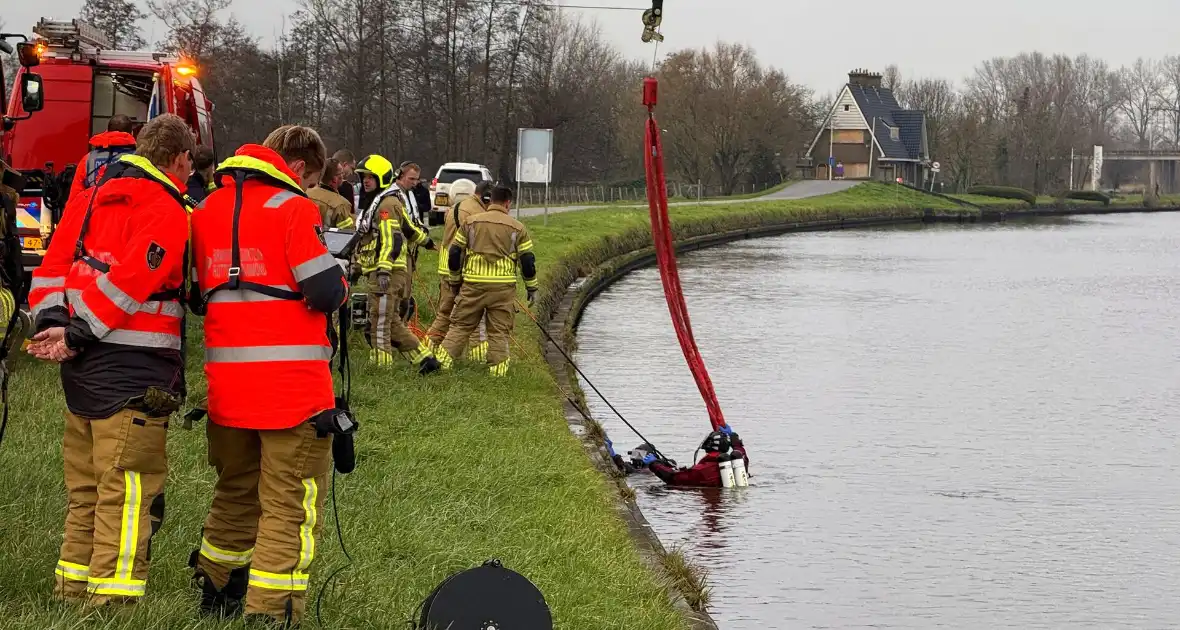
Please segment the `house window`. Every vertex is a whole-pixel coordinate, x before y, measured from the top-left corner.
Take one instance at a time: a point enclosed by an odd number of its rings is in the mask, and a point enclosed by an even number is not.
[[[895,127],[890,127],[890,136],[893,141],[899,141],[899,128]]]
[[[845,112],[849,112],[850,110],[850,105],[846,104],[843,107],[843,108]]]

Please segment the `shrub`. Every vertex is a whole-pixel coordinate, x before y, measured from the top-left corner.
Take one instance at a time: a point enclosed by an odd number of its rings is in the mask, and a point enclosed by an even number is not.
[[[1109,206],[1111,202],[1111,197],[1102,191],[1084,190],[1066,191],[1063,196],[1067,199],[1102,202],[1104,206]]]
[[[1036,196],[1029,191],[1020,188],[997,186],[975,186],[967,190],[968,194],[999,198],[1014,199],[1024,201],[1031,206],[1036,206]]]

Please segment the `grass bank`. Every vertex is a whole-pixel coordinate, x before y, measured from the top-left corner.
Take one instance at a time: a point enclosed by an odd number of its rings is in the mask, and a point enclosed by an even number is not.
[[[418,602],[446,575],[494,557],[531,578],[544,592],[559,628],[582,629],[614,628],[675,629],[686,623],[670,602],[670,585],[642,563],[617,511],[618,487],[598,472],[566,425],[559,391],[540,351],[539,333],[522,314],[518,319],[511,376],[501,381],[490,378],[484,369],[465,365],[452,374],[429,379],[414,377],[403,363],[391,371],[373,370],[362,358],[354,368],[354,400],[361,422],[357,472],[338,480],[340,526],[355,563],[341,574],[324,599],[323,622],[331,628],[404,628]],[[154,559],[147,600],[128,614],[83,620],[78,610],[53,604],[49,598],[65,506],[59,446],[63,405],[55,369],[23,359],[16,361],[11,393],[13,417],[0,456],[6,483],[0,495],[0,628],[206,629],[242,627],[203,621],[195,613],[196,595],[188,587],[187,555],[199,542],[201,522],[210,499],[213,477],[206,464],[203,432],[174,429],[169,439],[170,470],[165,524],[153,546]],[[951,202],[898,187],[868,183],[836,195],[806,200],[677,207],[671,211],[679,238],[768,224],[870,216],[911,216],[923,209],[949,213],[963,212]],[[644,210],[605,208],[550,216],[547,227],[530,220],[543,277],[538,312],[546,318],[570,282],[610,258],[650,244]],[[310,592],[313,599],[326,575],[346,562],[335,536],[336,523],[329,505]],[[430,296],[437,294],[434,253],[424,253],[415,290],[428,322]],[[193,399],[201,394],[199,332],[195,327],[189,373]],[[313,600],[306,627],[316,628]]]
[[[1025,210],[1029,208],[1028,204],[1020,200],[1008,199],[966,194],[952,194],[947,196],[979,207],[991,210]],[[1098,201],[1080,200],[1061,200],[1049,195],[1038,195],[1037,200],[1037,207],[1046,208],[1052,208],[1062,206],[1074,208],[1104,207],[1103,203]],[[1140,208],[1144,206],[1144,200],[1142,195],[1118,195],[1111,199],[1110,208]],[[1160,207],[1180,207],[1180,196],[1161,197]]]

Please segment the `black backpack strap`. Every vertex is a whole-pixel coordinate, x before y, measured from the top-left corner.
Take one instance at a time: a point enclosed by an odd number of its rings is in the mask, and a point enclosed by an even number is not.
[[[302,293],[269,286],[242,279],[241,274],[241,254],[239,242],[240,220],[243,204],[243,185],[246,179],[253,172],[245,170],[232,170],[235,182],[235,204],[232,221],[231,244],[231,264],[228,281],[211,289],[203,296],[203,303],[206,307],[215,293],[224,290],[247,290],[278,299],[295,301],[304,299]]]
[[[174,200],[184,208],[189,206],[190,199],[185,195],[177,190],[158,181],[136,166],[127,162],[119,161],[110,165],[104,173],[89,201],[75,247],[75,260],[81,260],[100,272],[105,273],[109,271],[109,266],[89,256],[85,250],[83,241],[87,234],[95,200],[98,195],[98,190],[103,185],[112,180],[122,178],[145,179],[155,182],[162,186]]]
[[[96,185],[96,189],[92,194],[85,213],[76,243],[74,260],[83,262],[100,273],[109,273],[110,265],[89,255],[84,246],[84,239],[88,232],[89,224],[91,219],[95,200],[98,194],[98,188],[113,179],[124,178],[145,179],[159,183],[169,194],[176,201],[184,208],[188,205],[189,200],[186,196],[148,176],[141,168],[126,162],[119,161],[109,165],[102,178]],[[177,288],[151,294],[148,299],[152,301],[163,301],[184,300],[184,288]]]

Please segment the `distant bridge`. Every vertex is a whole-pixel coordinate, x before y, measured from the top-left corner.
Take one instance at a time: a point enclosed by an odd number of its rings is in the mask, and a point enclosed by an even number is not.
[[[1095,146],[1095,158],[1102,157],[1092,161],[1092,187],[1099,187],[1102,165],[1107,161],[1147,162],[1149,166],[1148,190],[1158,189],[1160,194],[1174,194],[1180,192],[1180,149],[1118,150],[1103,151],[1101,146]]]
[[[1113,150],[1104,152],[1104,160],[1127,161],[1131,161],[1180,162],[1180,149],[1166,149],[1162,150]]]

